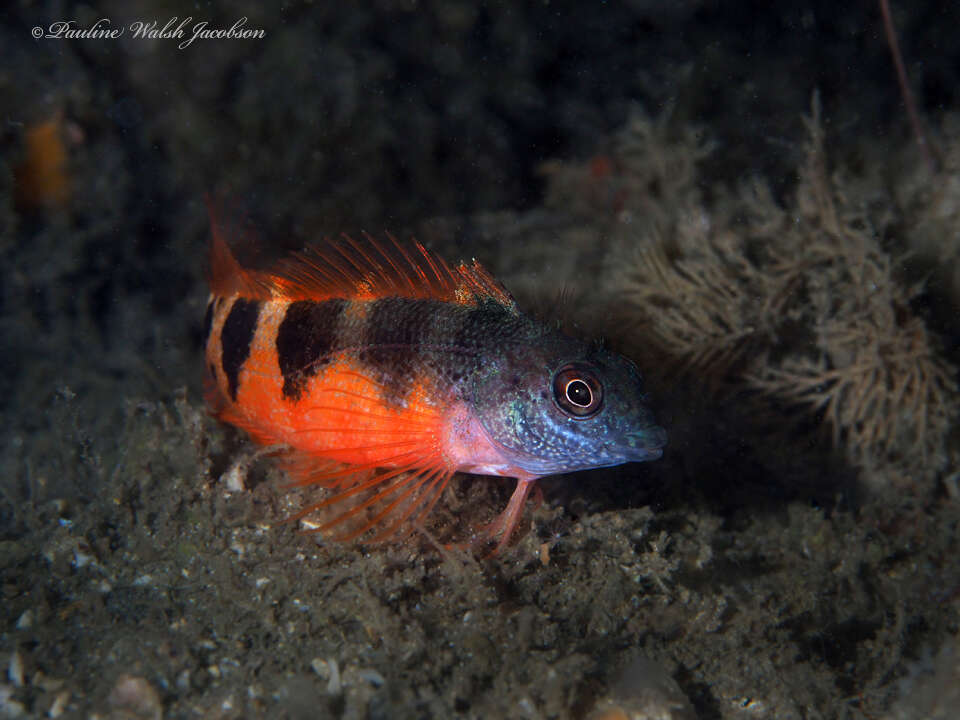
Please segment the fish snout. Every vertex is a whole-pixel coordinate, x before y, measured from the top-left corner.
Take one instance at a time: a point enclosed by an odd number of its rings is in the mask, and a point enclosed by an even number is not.
[[[628,460],[635,461],[655,460],[661,457],[663,453],[663,449],[667,443],[667,434],[664,428],[656,425],[651,425],[640,430],[634,431],[626,434],[621,442],[617,443],[617,448],[622,451]]]

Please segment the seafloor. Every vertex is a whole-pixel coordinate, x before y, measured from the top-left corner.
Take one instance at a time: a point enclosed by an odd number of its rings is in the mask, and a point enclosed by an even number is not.
[[[314,3],[18,2],[0,13],[0,253],[4,262],[0,291],[0,717],[157,718],[951,718],[960,717],[957,366],[960,361],[960,4],[894,2],[893,14],[926,145],[917,144],[876,3],[663,2],[517,3],[429,2]],[[448,259],[477,256],[529,307],[549,307],[563,288],[572,299],[558,312],[578,333],[597,336],[639,361],[670,443],[662,460],[542,480],[544,501],[524,519],[522,539],[502,556],[479,558],[437,545],[429,532],[382,548],[319,544],[282,521],[296,506],[271,458],[254,458],[244,435],[209,418],[202,399],[201,321],[205,303],[206,193],[225,198],[254,223],[270,254],[344,231],[416,235]],[[466,476],[447,494],[438,518],[463,529],[485,522],[506,502],[510,481]],[[244,17],[260,39],[200,38],[179,48],[201,21],[225,29]],[[101,18],[122,37],[43,37],[58,20],[87,30]],[[131,24],[171,21],[186,21],[183,39],[135,37]],[[245,489],[229,491],[223,476],[240,461]]]

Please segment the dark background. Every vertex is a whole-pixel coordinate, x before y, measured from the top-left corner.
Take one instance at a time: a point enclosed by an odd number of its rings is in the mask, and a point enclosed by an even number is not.
[[[795,187],[813,94],[818,93],[832,162],[856,169],[879,157],[912,152],[910,130],[876,2],[689,2],[531,3],[417,2],[317,3],[20,2],[0,10],[0,416],[4,449],[0,523],[7,596],[19,610],[2,618],[3,650],[31,654],[27,665],[84,687],[89,678],[104,678],[76,707],[101,708],[122,662],[89,651],[95,641],[72,626],[69,608],[85,597],[65,545],[71,521],[106,543],[98,550],[103,565],[120,560],[124,526],[108,508],[131,506],[130,528],[164,511],[137,504],[123,462],[146,451],[142,477],[183,475],[160,498],[194,486],[194,469],[162,464],[201,435],[220,432],[206,419],[187,422],[179,398],[197,413],[202,406],[200,327],[206,296],[203,274],[207,232],[205,195],[224,197],[255,224],[269,252],[294,247],[326,234],[389,230],[403,237],[437,218],[453,229],[444,240],[455,254],[476,254],[499,275],[525,273],[488,248],[471,247],[458,231],[480,212],[526,213],[542,206],[546,184],[540,165],[549,160],[582,161],[608,152],[613,134],[636,112],[667,118],[678,134],[693,125],[717,146],[701,168],[705,195],[755,174],[764,177],[781,199]],[[930,128],[957,110],[960,81],[960,3],[894,2],[893,14],[921,117]],[[105,16],[114,26],[188,16],[227,28],[244,15],[263,40],[198,40],[182,51],[168,40],[33,39],[30,29],[73,18],[83,28]],[[65,152],[66,195],[58,200],[19,191],[28,161],[29,130],[52,119]],[[91,613],[111,641],[144,626],[163,629],[190,603],[140,604],[114,593]],[[802,636],[797,661],[840,670],[859,656],[850,647],[871,641],[879,624],[847,617],[833,640]],[[662,650],[661,658],[704,717],[742,717],[680,651]],[[187,716],[190,703],[211,707],[220,699],[217,683],[177,689],[172,668],[155,659],[134,668],[161,690],[163,704],[174,716]],[[495,660],[454,700],[443,692],[454,681],[423,660],[439,700],[420,709],[481,713],[499,678]],[[610,682],[604,671],[578,659],[579,698],[561,712],[580,717]],[[502,607],[532,602],[515,577],[469,576]],[[815,717],[845,717],[846,697],[864,689],[848,676],[831,689],[827,672]],[[623,634],[605,645],[596,637],[570,650],[617,667],[630,641]],[[15,629],[25,606],[44,610],[59,641]],[[157,437],[124,437],[139,413],[159,428]],[[46,696],[35,686],[15,691],[29,709],[42,713]],[[276,651],[277,675],[253,673],[268,685],[291,667],[309,667]],[[912,657],[941,638],[929,628],[910,637]],[[948,347],[955,347],[957,332],[939,313],[938,327]],[[880,676],[889,701],[904,665]],[[406,596],[381,601],[390,608],[414,606],[419,600]],[[74,510],[67,523],[53,502],[65,498]],[[440,666],[450,661],[428,644],[426,654]],[[542,687],[545,679],[519,678],[517,687]],[[384,675],[397,656],[370,662]],[[742,558],[768,557],[759,545],[743,551]],[[284,713],[297,717],[298,702],[283,700]],[[848,541],[840,529],[830,526],[838,549]],[[610,616],[628,614],[617,595]],[[735,535],[724,541],[729,549],[750,539]],[[650,647],[672,647],[665,631]],[[580,277],[581,286],[606,280]]]

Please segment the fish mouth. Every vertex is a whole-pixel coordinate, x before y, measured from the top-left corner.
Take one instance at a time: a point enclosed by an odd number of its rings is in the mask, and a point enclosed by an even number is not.
[[[616,450],[621,452],[629,461],[636,461],[655,460],[661,457],[663,453],[663,449],[667,443],[667,433],[661,426],[653,425],[640,430],[626,434],[623,441],[618,442],[615,446]]]

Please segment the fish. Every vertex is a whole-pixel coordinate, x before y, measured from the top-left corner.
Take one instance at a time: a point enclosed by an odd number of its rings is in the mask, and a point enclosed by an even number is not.
[[[203,325],[208,406],[217,419],[246,431],[258,444],[284,446],[283,466],[295,487],[319,486],[330,490],[322,500],[305,505],[291,520],[303,520],[324,510],[326,518],[307,527],[327,539],[381,542],[422,527],[455,472],[516,478],[516,486],[505,508],[481,534],[477,543],[501,552],[510,542],[536,479],[546,476],[660,458],[667,437],[648,407],[643,378],[633,362],[597,344],[577,339],[522,312],[508,290],[476,260],[450,265],[417,242],[407,245],[388,235],[388,242],[344,236],[289,255],[265,270],[243,267],[234,256],[216,212],[211,207],[210,292]]]

